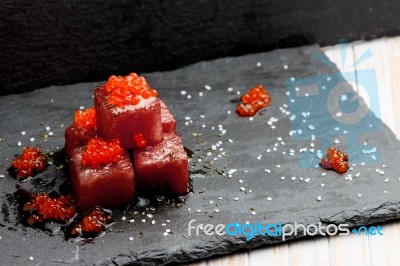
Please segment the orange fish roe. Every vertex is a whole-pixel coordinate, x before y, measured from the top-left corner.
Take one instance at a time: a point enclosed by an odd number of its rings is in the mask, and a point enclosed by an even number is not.
[[[136,147],[141,148],[143,148],[147,146],[147,142],[143,135],[139,133],[135,133],[133,136],[133,140]]]
[[[26,202],[23,206],[23,211],[31,213],[27,220],[28,224],[32,226],[38,223],[42,223],[48,221],[68,222],[72,218],[76,215],[77,209],[74,199],[72,195],[65,196],[61,195],[56,197],[51,197],[47,194],[36,194],[30,201]]]
[[[100,233],[105,230],[105,224],[108,224],[112,222],[112,215],[102,210],[101,208],[95,207],[85,215],[84,215],[82,219],[71,228],[70,232],[71,236],[75,237],[81,235],[79,236],[86,235],[96,235]]]
[[[17,171],[17,176],[24,178],[35,175],[40,172],[44,171],[47,165],[46,158],[44,154],[40,152],[39,148],[26,147],[23,152],[22,155],[17,158],[12,162],[12,167]]]
[[[81,162],[84,167],[89,167],[93,169],[97,168],[101,165],[105,165],[118,162],[121,158],[123,154],[124,150],[122,148],[118,139],[115,139],[110,141],[106,141],[98,137],[94,137],[89,140],[87,145],[83,153]]]
[[[337,172],[341,174],[345,173],[347,172],[349,168],[348,161],[348,157],[347,153],[344,153],[338,150],[333,147],[328,148],[328,149],[325,157],[321,159],[320,165],[324,168],[327,169],[332,169]]]
[[[266,90],[262,84],[250,89],[248,92],[241,97],[243,103],[239,103],[237,106],[236,110],[240,116],[253,116],[261,109],[266,107],[270,105],[271,98],[270,94]]]
[[[126,77],[111,75],[105,85],[105,89],[109,94],[108,99],[108,103],[115,106],[121,108],[127,105],[135,105],[139,103],[142,98],[147,99],[151,97],[155,97],[158,95],[157,91],[151,88],[150,87],[144,77],[140,77],[135,73],[131,73]]]
[[[74,120],[75,125],[81,128],[87,129],[88,130],[94,128],[96,125],[96,113],[95,108],[89,108],[84,111],[80,110],[77,110],[75,113],[75,122]]]

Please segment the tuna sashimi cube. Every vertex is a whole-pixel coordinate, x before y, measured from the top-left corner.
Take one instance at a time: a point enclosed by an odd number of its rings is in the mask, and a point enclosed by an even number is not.
[[[134,149],[133,152],[136,181],[137,193],[141,195],[147,195],[170,194],[176,196],[183,195],[188,193],[188,184],[189,180],[188,171],[188,158],[180,138],[177,134],[165,134],[163,142],[157,145],[139,149]]]
[[[160,99],[159,99],[161,107],[161,121],[162,125],[163,133],[175,133],[176,131],[176,121],[174,117],[169,109],[164,102]]]
[[[136,133],[142,135],[145,139],[148,145],[154,145],[160,143],[163,139],[161,119],[161,109],[159,101],[157,97],[151,97],[147,99],[142,98],[137,105],[128,105],[121,108],[116,106],[109,105],[107,99],[107,93],[103,85],[95,90],[95,105],[97,117],[97,123],[98,135],[104,139],[108,140],[116,138],[119,139],[124,149],[128,149],[136,147],[133,137]]]
[[[124,152],[120,161],[104,166],[103,165],[96,169],[87,168],[82,166],[82,160],[83,148],[79,148],[74,150],[71,160],[70,169],[70,173],[71,181],[78,205],[80,210],[84,211],[94,206],[99,206],[105,208],[114,208],[123,206],[133,201],[135,197],[135,177],[133,168],[128,153]]]
[[[64,147],[65,155],[69,158],[71,158],[74,149],[81,147],[86,145],[89,139],[95,136],[96,136],[97,132],[96,128],[87,129],[76,126],[78,125],[73,124],[66,128],[65,133],[65,149]]]

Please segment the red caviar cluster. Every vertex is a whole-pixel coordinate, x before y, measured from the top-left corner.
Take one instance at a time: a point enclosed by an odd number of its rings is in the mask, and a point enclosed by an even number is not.
[[[75,122],[74,120],[75,125],[81,128],[87,129],[88,130],[94,128],[96,125],[96,113],[95,108],[89,108],[84,111],[80,110],[77,110],[75,113]]]
[[[111,163],[115,163],[119,161],[124,151],[122,148],[118,139],[115,139],[110,141],[106,141],[98,137],[95,137],[90,139],[83,153],[82,158],[82,165],[85,167],[89,167],[93,169],[97,168],[101,165],[106,165]]]
[[[112,222],[112,215],[102,210],[101,208],[95,207],[85,215],[84,215],[82,219],[73,226],[70,231],[71,236],[75,237],[85,235],[96,235],[100,233],[105,230],[105,225]]]
[[[348,171],[349,167],[348,162],[348,157],[347,153],[342,152],[338,150],[333,147],[329,147],[327,151],[326,156],[322,158],[320,163],[323,168],[328,169],[332,169],[337,172],[341,174],[342,174]]]
[[[141,148],[143,148],[147,146],[147,142],[143,135],[139,133],[135,133],[133,136],[133,140],[136,147]]]
[[[248,92],[241,97],[243,103],[239,103],[237,106],[237,111],[240,116],[253,116],[261,109],[266,107],[270,105],[271,98],[270,94],[266,90],[263,85],[259,84],[259,85],[255,87],[250,89],[249,92]]]
[[[157,91],[151,88],[150,87],[144,77],[140,77],[135,73],[130,73],[129,75],[124,77],[120,76],[110,76],[105,86],[106,91],[109,93],[108,99],[108,103],[115,106],[121,108],[127,105],[135,105],[140,102],[141,98],[147,99],[151,97],[155,97],[158,95]]]
[[[56,221],[65,223],[76,215],[77,210],[76,205],[74,199],[72,195],[65,196],[61,195],[57,197],[51,197],[47,194],[36,194],[30,201],[26,202],[23,206],[23,211],[29,212],[30,214],[27,220],[28,224],[32,226],[36,224],[41,223],[48,221]]]
[[[44,154],[40,152],[39,148],[26,147],[23,152],[22,155],[17,158],[12,162],[12,166],[16,171],[18,176],[24,178],[35,175],[37,173],[44,171],[47,165],[46,158]]]

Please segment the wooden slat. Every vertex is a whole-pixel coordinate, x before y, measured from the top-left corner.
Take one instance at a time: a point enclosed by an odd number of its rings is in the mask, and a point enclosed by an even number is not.
[[[330,266],[329,250],[328,237],[319,237],[311,239],[304,240],[300,240],[289,243],[289,248],[290,252],[289,256],[290,260],[290,266],[301,266],[305,265],[316,266]]]
[[[209,259],[207,265],[216,266],[244,266],[248,265],[248,251],[242,251],[244,252],[234,253],[235,254],[220,257]]]
[[[385,39],[384,41],[385,45],[385,49],[387,54],[387,70],[389,73],[391,87],[392,105],[392,114],[394,115],[395,129],[396,134],[400,140],[400,37],[395,37],[393,38]]]
[[[290,266],[289,251],[289,244],[285,243],[274,245],[275,246],[260,248],[256,249],[249,252],[249,265],[258,265],[279,266]]]

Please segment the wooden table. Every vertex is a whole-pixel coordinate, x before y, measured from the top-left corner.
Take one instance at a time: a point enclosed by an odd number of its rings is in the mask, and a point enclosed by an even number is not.
[[[303,239],[241,252],[191,263],[190,266],[212,266],[223,265],[230,266],[237,265],[243,266],[247,265],[290,266],[304,265],[309,266],[322,266],[326,265],[339,266],[365,266],[400,265],[400,222],[392,222],[382,225],[384,236],[361,236],[355,235],[327,237],[321,237],[309,239]],[[357,42],[349,44],[346,48],[346,58],[343,65],[341,59],[339,46],[323,47],[323,52],[343,72],[353,70],[372,69],[376,71],[379,93],[382,121],[394,131],[399,139],[400,135],[400,36],[392,38],[383,38],[366,42]],[[373,56],[358,65],[354,68],[350,68],[355,62],[368,48],[372,51]]]

